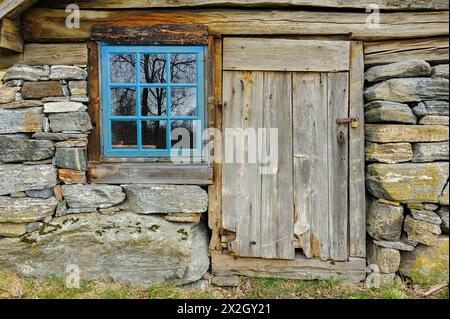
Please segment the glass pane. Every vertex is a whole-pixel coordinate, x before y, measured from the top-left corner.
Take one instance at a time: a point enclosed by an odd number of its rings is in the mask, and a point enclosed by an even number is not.
[[[196,94],[196,88],[172,88],[171,93],[171,116],[196,116],[196,107],[197,103]]]
[[[172,54],[171,57],[171,83],[196,83],[196,54]]]
[[[141,105],[142,107],[141,112],[142,116],[166,116],[167,112],[166,93],[166,88],[142,88],[141,91]]]
[[[136,77],[135,55],[127,54],[122,54],[118,55],[110,55],[110,77],[111,83],[135,83]]]
[[[193,133],[195,129],[195,125],[194,121],[188,121],[175,121],[171,122],[171,141],[172,149],[196,149],[196,142],[194,139],[194,135]]]
[[[166,121],[142,121],[142,139],[143,149],[166,149],[167,147],[166,139],[167,123]]]
[[[136,121],[112,121],[111,127],[112,133],[112,149],[137,149],[137,136]]]
[[[111,107],[111,116],[132,116],[136,115],[136,90],[129,88],[118,88],[116,89],[111,89],[111,101],[110,99]]]
[[[141,68],[140,75],[140,79],[141,83],[166,83],[166,55],[162,54],[142,54],[140,60],[140,64]]]

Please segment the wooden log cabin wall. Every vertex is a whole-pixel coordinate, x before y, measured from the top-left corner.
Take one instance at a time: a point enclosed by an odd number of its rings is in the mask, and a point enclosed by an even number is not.
[[[57,263],[70,257],[83,268],[86,279],[109,278],[130,283],[169,282],[181,285],[202,279],[208,270],[217,276],[249,276],[306,279],[343,277],[356,282],[365,280],[367,265],[372,265],[386,286],[396,280],[398,274],[417,280],[434,276],[418,260],[448,260],[448,253],[435,248],[448,246],[448,115],[449,5],[447,0],[345,0],[262,0],[96,1],[4,0],[0,2],[0,120],[0,264],[23,272],[23,264],[35,264],[33,276],[42,277],[65,269]],[[278,164],[273,174],[262,174],[256,164],[205,162],[175,164],[133,155],[105,156],[103,122],[105,81],[102,55],[124,47],[141,57],[162,45],[168,57],[175,58],[177,47],[206,48],[197,55],[196,73],[203,72],[204,82],[196,82],[198,110],[204,105],[202,126],[217,129],[225,135],[225,128],[277,128],[280,142]],[[104,259],[88,258],[74,245],[55,252],[46,243],[70,237],[69,232],[80,232],[79,241],[96,239],[92,254],[106,241],[112,244],[103,250]],[[111,265],[118,255],[115,247],[132,246],[126,253],[128,260]],[[28,217],[17,217],[13,206],[32,207]],[[164,245],[183,252],[160,256]],[[131,275],[127,270],[137,261],[145,265]],[[66,26],[70,14],[79,19],[79,26]],[[140,230],[134,235],[125,231],[127,223]],[[32,245],[41,245],[40,255],[31,254]],[[226,148],[218,138],[214,142],[215,150]],[[448,265],[433,268],[435,273],[448,271]],[[162,81],[167,90],[176,90],[177,86]],[[77,4],[79,11],[66,10],[70,4]],[[173,257],[177,265],[163,263]],[[157,239],[162,244],[144,244]],[[114,237],[111,225],[120,234]],[[134,71],[142,63],[134,61]],[[245,157],[250,152],[245,143]]]

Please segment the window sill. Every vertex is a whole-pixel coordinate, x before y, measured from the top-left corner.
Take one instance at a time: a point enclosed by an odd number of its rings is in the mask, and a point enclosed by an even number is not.
[[[212,184],[213,171],[211,165],[206,163],[190,164],[156,163],[141,163],[137,162],[131,163],[120,163],[90,162],[88,168],[88,182],[102,184],[177,184],[200,185],[207,185]]]

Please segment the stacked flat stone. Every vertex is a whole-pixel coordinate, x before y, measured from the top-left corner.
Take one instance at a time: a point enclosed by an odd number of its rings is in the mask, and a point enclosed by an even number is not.
[[[206,191],[199,186],[185,185],[114,185],[88,184],[87,176],[88,164],[87,150],[89,134],[92,128],[88,111],[87,72],[85,66],[38,66],[16,65],[5,71],[0,86],[0,264],[5,267],[13,268],[20,274],[42,278],[52,275],[65,276],[66,264],[77,264],[83,272],[83,279],[112,279],[122,282],[140,285],[165,282],[181,285],[201,279],[209,268],[207,229],[201,222],[201,215],[207,211],[208,199]]]
[[[442,276],[448,276],[448,234],[449,126],[449,64],[432,66],[425,61],[410,60],[370,68],[365,75],[367,86],[364,94],[366,102],[365,108],[366,132],[366,160],[368,165],[366,175],[367,189],[372,197],[367,207],[368,263],[377,265],[381,274],[388,275],[399,273],[416,281],[440,280]]]

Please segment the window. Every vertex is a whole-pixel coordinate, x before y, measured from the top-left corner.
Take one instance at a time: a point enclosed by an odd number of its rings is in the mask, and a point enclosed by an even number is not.
[[[204,46],[119,46],[101,45],[101,94],[102,116],[102,148],[104,157],[168,157],[174,155],[201,157],[204,105]]]

